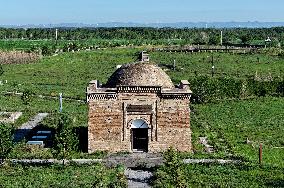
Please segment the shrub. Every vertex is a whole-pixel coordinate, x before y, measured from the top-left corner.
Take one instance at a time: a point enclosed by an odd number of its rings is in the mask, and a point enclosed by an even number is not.
[[[156,179],[154,183],[156,188],[157,187],[176,187],[180,188],[187,187],[186,182],[186,177],[184,173],[184,169],[185,167],[181,160],[180,153],[171,147],[164,154],[165,163],[164,164],[160,169],[158,169],[155,175]]]
[[[55,157],[58,159],[65,159],[72,151],[76,151],[78,147],[78,139],[75,133],[73,132],[72,127],[72,122],[68,115],[61,113],[63,114],[59,114],[59,116],[57,120],[57,124],[55,137],[54,152],[53,152]]]
[[[109,172],[104,168],[101,169],[100,173],[95,177],[94,178],[93,188],[106,187],[119,187],[117,188],[127,187],[127,183],[126,178],[124,174],[124,167],[122,166],[117,166],[113,171]]]
[[[25,90],[23,93],[23,95],[21,97],[23,104],[28,105],[32,102],[32,100],[33,92],[30,90]]]
[[[211,102],[217,100],[229,98],[233,98],[237,99],[251,97],[255,96],[259,97],[264,96],[283,96],[284,89],[283,78],[275,78],[267,77],[256,79],[252,77],[245,79],[238,79],[223,77],[214,78],[206,76],[198,76],[191,80],[190,81],[191,85],[191,89],[193,93],[191,99],[191,103],[204,103]]]
[[[0,123],[0,164],[2,164],[6,158],[7,158],[13,147],[12,139],[13,133],[13,128],[12,126],[8,124]]]

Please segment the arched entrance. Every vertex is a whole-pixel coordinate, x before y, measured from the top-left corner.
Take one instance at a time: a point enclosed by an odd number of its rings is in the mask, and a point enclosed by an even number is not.
[[[133,121],[131,125],[132,149],[133,151],[142,152],[148,152],[148,125],[144,120],[140,119],[137,119]]]

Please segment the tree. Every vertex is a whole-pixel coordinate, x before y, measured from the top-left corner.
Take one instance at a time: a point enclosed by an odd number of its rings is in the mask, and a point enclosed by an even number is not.
[[[240,36],[240,41],[241,39],[242,44],[247,44],[249,42],[250,38],[248,35],[245,34]]]
[[[53,153],[56,158],[60,160],[64,159],[63,160],[63,164],[64,166],[64,161],[72,151],[77,150],[78,146],[78,139],[75,133],[73,132],[72,127],[72,122],[68,115],[63,113],[60,113],[58,118],[57,120],[57,124],[55,138],[54,149]]]
[[[13,147],[13,141],[12,143],[13,137],[12,139],[14,130],[12,126],[8,124],[0,123],[0,164],[4,163],[5,158],[6,160]]]

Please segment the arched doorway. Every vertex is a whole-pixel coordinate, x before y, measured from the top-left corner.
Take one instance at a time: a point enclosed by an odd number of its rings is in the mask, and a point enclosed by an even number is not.
[[[132,149],[133,151],[140,152],[148,152],[148,125],[145,120],[139,119],[137,119],[133,121],[131,125]]]

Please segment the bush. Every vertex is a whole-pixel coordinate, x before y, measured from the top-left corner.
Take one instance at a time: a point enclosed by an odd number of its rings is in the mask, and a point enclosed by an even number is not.
[[[79,142],[77,137],[75,133],[73,132],[72,127],[72,122],[68,115],[61,113],[63,114],[59,114],[59,116],[57,120],[57,124],[55,137],[54,150],[54,156],[58,159],[65,159],[73,152],[71,151],[76,151],[78,148],[78,144]]]
[[[23,95],[21,97],[23,104],[28,105],[32,102],[32,100],[33,92],[30,90],[25,90],[23,93]]]
[[[223,77],[214,78],[206,76],[198,76],[191,80],[190,81],[191,85],[191,89],[193,93],[191,99],[191,103],[204,103],[211,102],[215,100],[225,99],[230,98],[230,99],[234,98],[237,99],[258,96],[256,97],[269,96],[284,96],[284,89],[283,78],[276,78],[274,79],[269,77],[265,78],[256,79],[253,77],[245,79],[238,79]]]
[[[126,178],[124,174],[124,168],[121,166],[117,166],[111,173],[109,172],[104,168],[100,171],[96,177],[94,177],[94,182],[92,187],[94,188],[105,187],[116,187],[120,188],[127,187],[127,183]]]
[[[180,155],[180,153],[171,147],[164,154],[165,163],[162,167],[158,169],[155,175],[155,179],[154,183],[155,187],[176,187],[180,188],[187,187],[186,182],[186,177],[184,173],[185,166],[182,161]]]
[[[8,124],[0,123],[0,164],[2,164],[12,150],[13,146],[12,140],[13,132],[13,128],[12,126]]]

